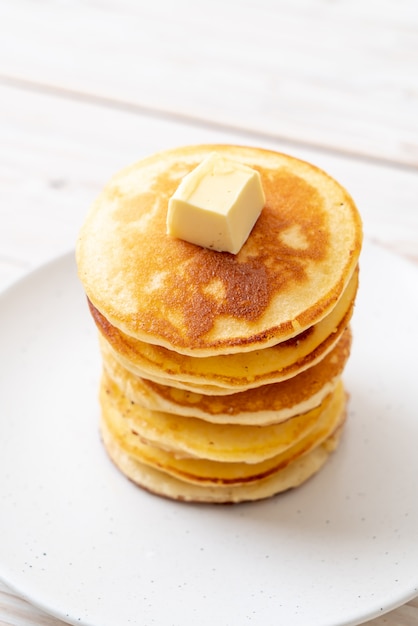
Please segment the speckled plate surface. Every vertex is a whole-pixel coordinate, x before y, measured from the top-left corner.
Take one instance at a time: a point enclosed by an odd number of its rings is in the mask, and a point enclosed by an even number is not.
[[[34,603],[63,620],[88,626],[171,625],[291,624],[295,626],[339,626],[357,624],[400,605],[418,593],[418,502],[415,479],[418,474],[418,399],[415,362],[418,339],[418,273],[415,267],[367,243],[362,256],[361,285],[353,324],[354,348],[345,378],[351,396],[349,420],[342,445],[323,470],[301,488],[264,502],[234,506],[196,506],[166,501],[137,489],[112,466],[103,450],[98,433],[97,389],[100,366],[96,337],[78,281],[72,255],[63,257],[25,278],[0,297],[0,577]]]

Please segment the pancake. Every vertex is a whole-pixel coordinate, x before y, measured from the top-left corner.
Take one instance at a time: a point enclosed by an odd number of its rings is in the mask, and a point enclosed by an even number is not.
[[[310,478],[320,470],[339,444],[343,428],[344,420],[342,416],[342,424],[336,428],[332,434],[325,438],[315,447],[301,455],[262,478],[238,484],[202,484],[183,480],[156,467],[142,462],[138,458],[126,444],[125,440],[115,436],[105,419],[101,419],[101,432],[104,444],[109,456],[118,468],[137,485],[155,494],[172,499],[184,501],[214,503],[235,503],[258,500],[271,497],[277,494],[299,486]]]
[[[206,145],[168,150],[134,164],[113,177],[93,205],[81,229],[76,248],[78,271],[98,333],[103,365],[99,399],[101,411],[100,430],[109,457],[126,476],[145,489],[168,498],[201,502],[238,502],[265,498],[299,485],[318,472],[339,443],[346,416],[346,395],[342,380],[351,345],[350,322],[358,289],[362,226],[356,206],[346,190],[320,169],[292,157],[261,149],[238,146]],[[237,254],[212,250],[172,237],[166,231],[168,201],[186,175],[213,152],[258,170],[266,202],[247,240]]]
[[[268,498],[300,486],[317,473],[326,463],[339,444],[343,428],[340,428],[322,443],[311,451],[293,461],[270,476],[248,484],[221,486],[214,485],[204,486],[183,481],[157,469],[143,463],[129,453],[112,434],[103,421],[101,427],[104,444],[110,458],[118,469],[128,478],[138,486],[156,495],[177,501],[217,504],[249,502]]]
[[[112,326],[135,340],[164,347],[179,354],[204,357],[257,351],[284,342],[314,326],[331,313],[353,275],[361,248],[361,221],[353,200],[339,184],[318,168],[289,156],[255,148],[210,145],[180,148],[160,153],[128,167],[113,178],[93,205],[80,232],[76,249],[79,275],[90,302]],[[183,177],[213,151],[259,170],[267,202],[248,239],[237,255],[209,250],[166,235],[165,224],[168,201]]]
[[[332,394],[328,395],[318,407],[280,423],[266,426],[249,426],[225,424],[216,424],[197,418],[180,416],[158,411],[151,411],[128,400],[113,381],[104,373],[102,379],[100,395],[100,401],[103,413],[109,410],[119,413],[132,432],[145,444],[154,445],[173,454],[178,458],[194,457],[223,462],[233,462],[256,463],[278,455],[297,443],[315,427],[321,414],[331,401]]]
[[[343,423],[345,418],[345,395],[342,384],[339,384],[318,415],[314,426],[300,439],[277,455],[257,463],[235,462],[219,462],[202,458],[181,457],[160,447],[144,443],[131,427],[129,422],[111,402],[102,402],[102,426],[108,433],[108,438],[116,440],[118,445],[131,456],[142,463],[160,470],[167,474],[184,481],[202,485],[231,485],[246,484],[263,479],[278,472],[297,458],[307,453],[320,445],[338,429]]]
[[[264,425],[277,424],[319,406],[325,397],[335,388],[350,354],[351,340],[351,330],[347,328],[333,350],[316,365],[285,381],[259,387],[238,393],[219,396],[211,396],[183,390],[167,385],[161,385],[134,375],[121,365],[109,349],[103,355],[103,364],[106,372],[129,401],[151,411],[163,412],[181,416],[194,417],[221,424]]]
[[[358,272],[355,271],[347,287],[333,310],[315,326],[308,329],[295,338],[268,348],[245,353],[196,358],[131,338],[113,326],[91,305],[92,314],[100,331],[112,348],[114,355],[126,369],[137,375],[158,382],[163,382],[168,379],[170,385],[203,393],[217,395],[217,389],[230,391],[241,391],[270,383],[286,380],[319,362],[335,345],[349,323],[358,286]],[[102,350],[106,351],[106,346],[102,344]]]

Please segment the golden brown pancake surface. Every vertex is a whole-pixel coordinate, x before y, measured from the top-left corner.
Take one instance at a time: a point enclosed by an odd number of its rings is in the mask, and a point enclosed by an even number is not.
[[[90,304],[92,314],[108,346],[104,345],[102,340],[102,350],[111,349],[122,365],[135,374],[156,381],[167,380],[170,385],[216,395],[217,390],[240,391],[270,383],[286,380],[320,361],[335,345],[348,325],[351,316],[358,283],[357,271],[355,271],[348,285],[339,301],[331,312],[315,326],[305,330],[296,337],[263,350],[198,358],[177,353],[164,347],[153,345],[130,337],[112,325]]]
[[[203,356],[249,351],[270,346],[288,339],[317,323],[331,311],[345,288],[356,266],[361,244],[361,222],[353,201],[344,189],[322,171],[308,164],[288,156],[253,148],[211,145],[186,147],[157,154],[134,165],[115,176],[94,204],[81,231],[77,244],[77,259],[80,277],[90,301],[110,323],[131,337],[187,354]],[[260,172],[266,197],[266,204],[249,238],[237,255],[216,252],[167,236],[165,225],[168,201],[183,177],[213,151],[251,166]]]

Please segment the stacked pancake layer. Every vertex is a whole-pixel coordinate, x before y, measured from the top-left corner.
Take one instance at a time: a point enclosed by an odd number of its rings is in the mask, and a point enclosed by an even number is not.
[[[100,395],[102,437],[108,453],[118,467],[137,484],[157,494],[176,499],[207,502],[235,502],[265,498],[301,484],[320,469],[339,442],[345,419],[346,396],[341,379],[351,346],[350,322],[358,286],[358,261],[361,245],[361,221],[352,199],[334,180],[313,166],[287,156],[259,149],[228,146],[194,146],[161,153],[127,168],[111,180],[88,214],[77,244],[77,262],[93,318],[98,328],[103,367]],[[249,238],[237,255],[208,250],[165,235],[165,223],[168,201],[184,175],[215,150],[225,156],[259,170],[267,202]]]

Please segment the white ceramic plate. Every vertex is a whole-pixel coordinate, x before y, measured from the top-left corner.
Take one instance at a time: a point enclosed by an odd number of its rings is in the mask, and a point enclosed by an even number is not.
[[[72,255],[60,259],[34,273],[3,294],[0,300],[0,577],[29,600],[68,623],[96,626],[196,626],[251,624],[306,626],[339,626],[358,623],[398,606],[418,593],[418,499],[416,481],[418,474],[418,385],[416,365],[418,322],[418,273],[414,267],[368,243],[362,255],[361,287],[354,319],[354,348],[345,379],[351,395],[349,423],[340,449],[320,473],[301,488],[264,502],[232,506],[199,506],[170,502],[143,492],[124,478],[109,462],[98,437],[97,389],[100,366],[95,332],[77,277]]]

